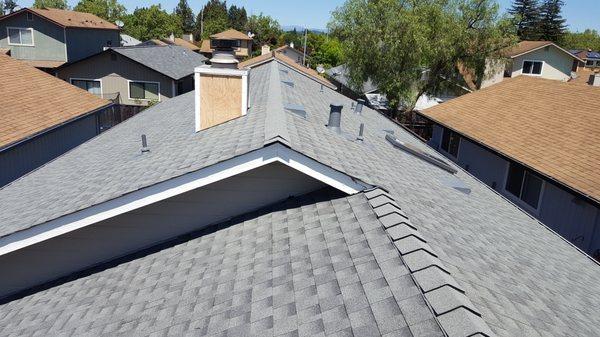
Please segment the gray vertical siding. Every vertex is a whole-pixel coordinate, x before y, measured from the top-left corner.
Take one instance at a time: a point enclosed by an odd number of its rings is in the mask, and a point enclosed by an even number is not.
[[[33,170],[93,137],[98,133],[96,113],[85,117],[62,126],[17,145],[0,152],[0,187],[16,179]]]
[[[432,136],[428,143],[451,160],[458,164],[480,180],[497,191],[581,249],[593,256],[600,256],[600,208],[590,202],[566,189],[561,187],[550,181],[545,180],[541,196],[540,204],[537,210],[533,209],[511,194],[504,190],[509,164],[509,160],[461,136],[458,158],[451,157],[440,148],[444,127],[434,124]]]
[[[160,83],[160,100],[163,101],[173,96],[173,83],[172,79],[125,57],[119,54],[107,52],[97,54],[79,62],[61,68],[55,73],[58,77],[68,82],[73,78],[97,79],[101,80],[101,86],[103,97],[111,100],[117,92],[121,95],[118,103],[128,105],[146,105],[147,101],[129,99],[129,85],[128,80],[132,80],[156,82]],[[111,58],[111,54],[115,54],[116,58]]]
[[[0,270],[11,270],[10,275],[4,275],[0,279],[0,297],[80,270],[84,268],[158,243],[188,232],[201,229],[215,223],[261,208],[292,196],[300,195],[325,187],[322,183],[317,181],[279,163],[275,163],[227,179],[98,223],[93,225],[0,257]]]
[[[119,31],[115,30],[93,29],[71,28],[66,28],[67,48],[67,52],[68,62],[74,62],[97,53],[103,51],[105,47],[112,46],[117,48],[120,44],[120,38]]]
[[[25,12],[0,21],[0,48],[9,48],[11,51],[11,56],[18,59],[33,60],[67,61],[64,41],[65,33],[63,28],[57,25],[35,15],[33,17],[33,21],[27,21],[27,14]],[[33,28],[34,46],[16,46],[8,44],[7,27]]]

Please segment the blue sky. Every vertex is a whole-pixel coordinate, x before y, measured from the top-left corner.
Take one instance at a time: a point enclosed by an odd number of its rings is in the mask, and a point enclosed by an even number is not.
[[[250,13],[255,14],[262,12],[276,18],[282,26],[295,25],[306,26],[312,28],[325,28],[330,16],[330,12],[345,1],[343,0],[304,0],[300,1],[274,0],[227,0],[228,5],[234,4],[244,6]],[[599,0],[564,0],[565,4],[563,13],[571,30],[580,31],[589,28],[600,30],[600,7]],[[130,12],[137,7],[146,6],[150,3],[161,3],[162,6],[170,11],[176,6],[178,0],[147,1],[133,0],[120,0]],[[187,0],[191,7],[196,12],[203,6],[206,0]],[[498,0],[503,10],[511,4],[512,0]],[[34,0],[17,0],[18,4],[24,6],[30,6]],[[74,6],[79,0],[68,0],[70,5]]]

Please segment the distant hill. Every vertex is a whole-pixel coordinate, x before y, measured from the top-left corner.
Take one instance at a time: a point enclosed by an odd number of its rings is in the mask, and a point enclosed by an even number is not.
[[[305,28],[305,27],[297,25],[289,25],[285,26],[282,26],[282,30],[285,31],[292,31],[295,29],[297,30],[295,31],[302,32]],[[314,28],[309,28],[309,31],[315,33],[326,33],[327,31],[326,29]]]

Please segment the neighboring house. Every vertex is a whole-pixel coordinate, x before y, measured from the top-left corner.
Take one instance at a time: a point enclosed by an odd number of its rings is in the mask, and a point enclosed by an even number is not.
[[[182,38],[174,37],[172,33],[169,38],[163,39],[151,39],[140,44],[143,45],[175,45],[179,46],[184,47],[195,52],[200,52],[200,48],[193,43],[193,41],[186,40]],[[191,35],[185,35],[189,38]]]
[[[533,76],[548,79],[563,81],[567,81],[571,79],[573,75],[577,70],[577,64],[583,60],[568,51],[553,43],[548,41],[521,41],[518,44],[503,51],[504,60],[489,61],[486,76],[481,85],[482,89],[503,81],[506,78],[510,78],[522,75]]]
[[[587,50],[571,50],[570,52],[577,57],[583,61],[578,64],[579,69],[580,68],[596,69],[600,68],[600,52],[589,49]]]
[[[216,40],[224,40],[235,41],[237,42],[237,46],[235,50],[235,56],[239,59],[243,59],[252,56],[252,38],[245,34],[241,32],[234,29],[230,29],[210,36],[210,39],[203,40],[201,44],[200,51],[202,54],[211,59],[214,48],[214,44]]]
[[[600,153],[598,146],[600,139],[600,88],[582,84],[574,84],[529,77],[518,77],[421,112],[423,116],[434,122],[433,138],[428,143],[478,178],[534,216],[580,248],[596,258],[600,258],[600,165]]]
[[[112,48],[74,63],[69,64],[57,69],[56,75],[60,78],[104,98],[110,99],[119,104],[144,106],[156,101],[160,102],[189,91],[193,89],[193,73],[195,67],[203,64],[206,59],[201,55],[179,46],[165,45],[167,46],[141,46]]]
[[[138,45],[142,43],[142,42],[126,34],[120,34],[121,42],[120,46],[122,46],[129,47]]]
[[[245,69],[198,67],[195,74],[197,89],[148,109],[10,185],[0,189],[0,294],[0,335],[94,335],[417,336],[600,336],[600,267],[598,263],[456,165],[377,112],[365,107],[361,113],[350,108],[356,103],[322,84],[282,57],[274,56]]]
[[[91,95],[29,65],[5,55],[0,55],[0,91],[2,95],[2,102],[0,106],[0,186],[3,186],[95,136],[103,130],[101,122],[102,114],[112,112],[112,106],[110,102]]]
[[[390,109],[388,100],[385,94],[381,93],[375,85],[369,80],[362,84],[362,88],[354,89],[350,83],[349,72],[345,64],[325,70],[328,77],[337,87],[339,92],[344,95],[353,99],[365,98],[369,106],[380,111],[385,111]],[[422,110],[439,104],[471,91],[467,88],[460,85],[454,85],[453,90],[449,90],[436,96],[422,95],[417,101],[414,108],[416,110]]]
[[[10,14],[0,17],[0,48],[10,48],[12,57],[27,62],[36,67],[50,71],[65,63],[73,62],[102,51],[105,47],[115,47],[120,45],[119,27],[92,14],[56,9],[47,9],[25,8]]]

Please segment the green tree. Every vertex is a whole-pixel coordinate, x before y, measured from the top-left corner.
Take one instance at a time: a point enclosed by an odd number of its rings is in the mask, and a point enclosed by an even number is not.
[[[9,14],[14,12],[16,7],[18,7],[18,6],[15,0],[4,0],[3,4],[4,8],[3,7],[4,12],[2,13],[6,14]]]
[[[282,32],[281,27],[278,21],[269,16],[264,15],[261,13],[258,15],[253,15],[249,17],[246,25],[245,30],[254,34],[254,44],[255,50],[260,50],[260,47],[266,44],[273,46],[277,43],[278,38]]]
[[[566,31],[566,20],[562,18],[561,12],[564,4],[562,0],[545,0],[541,7],[541,15],[539,25],[539,29],[540,39],[543,40],[555,42],[559,42]]]
[[[110,22],[114,22],[123,18],[126,14],[126,8],[116,0],[80,0],[78,4],[74,8],[75,11],[91,13]]]
[[[202,39],[206,39],[212,35],[230,28],[229,20],[226,1],[214,0],[209,0],[200,12],[196,20],[196,36]]]
[[[293,31],[282,32],[279,36],[277,40],[277,44],[278,46],[294,44],[295,48],[299,49],[303,45],[303,41],[304,39],[302,34],[298,33],[295,27]]]
[[[185,33],[190,33],[194,31],[195,27],[194,15],[192,10],[189,6],[187,0],[180,0],[177,6],[174,11],[174,12],[179,18],[182,24],[181,30]]]
[[[229,7],[228,15],[229,21],[231,28],[235,29],[242,32],[245,28],[248,19],[246,11],[244,7],[238,7],[234,5]]]
[[[587,29],[583,32],[566,32],[561,39],[560,43],[564,48],[569,49],[573,49],[582,50],[591,49],[596,51],[600,51],[600,34],[595,30]]]
[[[69,9],[69,7],[66,0],[35,0],[32,6],[34,8],[50,8],[65,9]]]
[[[170,14],[163,10],[160,5],[153,5],[149,7],[136,8],[133,13],[124,17],[123,20],[125,24],[124,29],[125,33],[139,40],[144,41],[154,38],[166,38],[172,33],[177,36],[182,34],[181,23],[179,17],[174,14]]]
[[[513,16],[517,30],[517,36],[522,40],[538,40],[540,35],[539,32],[541,13],[540,7],[537,0],[514,0],[512,7],[508,9],[508,13]]]
[[[319,65],[322,65],[326,68],[334,67],[340,65],[343,60],[343,49],[342,44],[337,38],[333,37],[325,37],[319,45],[312,46],[313,49],[311,50],[309,59],[309,63],[311,67],[315,68]]]
[[[417,1],[387,0],[372,1],[368,0],[349,0],[334,12],[329,27],[342,42],[342,47],[352,86],[358,88],[369,79],[386,95],[394,111],[400,106],[411,112],[417,100],[422,94],[435,94],[452,86],[451,80],[458,77],[457,68],[459,64],[469,69],[478,78],[484,76],[486,58],[497,56],[499,50],[512,43],[513,39],[507,24],[498,16],[498,5],[492,0],[470,0],[448,1],[429,0]],[[408,113],[408,120],[413,115]]]

